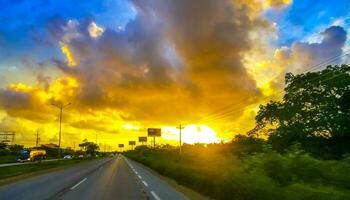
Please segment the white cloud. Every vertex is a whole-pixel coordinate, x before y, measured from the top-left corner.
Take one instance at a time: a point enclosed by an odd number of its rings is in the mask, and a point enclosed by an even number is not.
[[[95,22],[91,22],[88,28],[89,33],[92,38],[96,38],[102,35],[104,31],[104,29],[103,28],[98,26]]]

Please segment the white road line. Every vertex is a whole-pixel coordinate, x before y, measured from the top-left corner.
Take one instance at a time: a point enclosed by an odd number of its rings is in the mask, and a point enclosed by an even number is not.
[[[82,183],[88,179],[86,178],[85,178],[72,187],[69,189],[73,190],[77,187]]]
[[[145,186],[148,187],[148,186],[147,182],[143,181],[142,181]]]
[[[142,178],[139,174],[138,177],[139,179],[143,179]]]
[[[160,200],[160,199],[157,194],[153,191],[151,191],[151,193],[156,200]]]

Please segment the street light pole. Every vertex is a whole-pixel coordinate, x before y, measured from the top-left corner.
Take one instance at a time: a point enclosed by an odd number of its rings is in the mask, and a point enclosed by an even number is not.
[[[61,102],[60,105],[52,104],[50,104],[58,108],[59,110],[60,108],[60,117],[59,132],[58,150],[59,157],[61,157],[61,153],[60,149],[61,145],[61,138],[62,122],[62,117],[63,109],[72,104],[70,103],[65,104],[67,105],[63,105]]]

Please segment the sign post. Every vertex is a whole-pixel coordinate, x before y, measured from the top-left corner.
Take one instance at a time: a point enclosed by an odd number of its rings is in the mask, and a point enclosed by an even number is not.
[[[157,137],[161,137],[161,129],[159,128],[149,128],[147,129],[148,133],[148,137],[153,137],[153,146],[155,150],[155,138]]]
[[[124,149],[124,144],[118,144],[118,147],[122,149],[123,147]]]
[[[136,141],[129,141],[129,145],[132,146],[132,150],[134,150],[134,146],[136,145]]]
[[[141,142],[142,145],[144,145],[144,142],[147,142],[147,137],[138,137],[138,141]]]

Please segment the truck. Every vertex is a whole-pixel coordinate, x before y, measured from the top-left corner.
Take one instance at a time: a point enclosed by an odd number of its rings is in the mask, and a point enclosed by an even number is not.
[[[20,154],[18,161],[18,162],[35,161],[40,161],[46,158],[46,152],[45,150],[35,149],[24,149]]]

